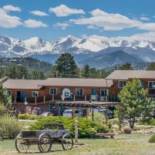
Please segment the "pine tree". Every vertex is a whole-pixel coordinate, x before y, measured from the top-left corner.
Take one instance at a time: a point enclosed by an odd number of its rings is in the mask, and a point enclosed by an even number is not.
[[[63,54],[57,59],[56,64],[56,70],[59,76],[64,77],[76,77],[77,75],[77,66],[74,60],[74,57],[70,54],[68,53],[64,53],[66,54]]]
[[[90,75],[90,69],[89,65],[85,65],[83,71],[82,75],[83,77],[87,77],[87,79]]]

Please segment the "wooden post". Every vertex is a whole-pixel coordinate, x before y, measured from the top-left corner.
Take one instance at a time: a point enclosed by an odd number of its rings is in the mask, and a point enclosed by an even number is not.
[[[52,101],[54,101],[54,95],[52,93]]]
[[[35,95],[35,104],[37,104],[37,97]]]
[[[76,115],[74,123],[75,131],[75,144],[78,144],[78,119]]]
[[[87,96],[85,94],[85,101],[87,101]]]
[[[46,102],[46,96],[44,96],[43,99],[44,105]]]
[[[14,98],[14,102],[16,105],[17,102],[17,92]]]
[[[94,121],[94,108],[92,106],[92,121]]]
[[[76,109],[72,108],[72,118],[74,118],[75,114],[75,110]]]

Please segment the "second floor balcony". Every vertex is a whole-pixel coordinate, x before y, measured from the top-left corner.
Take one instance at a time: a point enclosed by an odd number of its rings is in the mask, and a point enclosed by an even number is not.
[[[92,95],[75,96],[73,94],[72,96],[65,98],[60,97],[62,96],[54,95],[47,95],[49,96],[44,96],[28,97],[22,98],[12,97],[12,102],[15,104],[26,104],[24,105],[31,104],[44,104],[53,103],[59,101],[59,102],[64,101],[74,101],[78,102],[78,101],[80,102],[85,101],[94,102],[92,101],[99,102],[119,102],[119,100],[117,96],[108,96],[110,95],[106,96]]]

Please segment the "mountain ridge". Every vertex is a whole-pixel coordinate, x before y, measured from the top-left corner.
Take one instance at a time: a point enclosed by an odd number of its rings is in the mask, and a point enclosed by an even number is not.
[[[40,38],[36,37],[28,38],[30,39],[21,40],[9,37],[0,36],[0,57],[12,58],[15,57],[32,57],[40,60],[44,58],[43,60],[47,62],[54,63],[55,60],[60,54],[68,52],[75,56],[75,58],[80,65],[83,65],[89,62],[90,65],[96,67],[106,67],[115,64],[122,64],[126,62],[133,64],[140,63],[146,63],[155,61],[155,41],[153,40],[140,39],[132,37],[126,38],[128,37],[108,38],[108,37],[92,35],[86,37],[80,38],[72,36],[63,37],[55,41],[46,41]],[[126,58],[123,60],[122,54]],[[49,56],[53,59],[50,61]],[[105,60],[109,58],[109,61]],[[101,61],[95,61],[97,60],[103,60]],[[122,51],[122,53],[119,52]]]

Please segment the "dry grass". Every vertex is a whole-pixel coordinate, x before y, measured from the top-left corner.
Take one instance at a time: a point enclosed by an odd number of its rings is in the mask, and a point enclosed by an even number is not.
[[[80,143],[84,143],[86,145],[79,146],[75,146],[73,150],[69,151],[57,151],[44,154],[45,155],[90,155],[155,155],[155,144],[152,144],[148,143],[148,140],[151,135],[137,134],[134,134],[130,135],[120,135],[118,136],[114,139],[88,139],[80,140]],[[13,140],[5,140],[7,141],[0,142],[0,155],[16,155],[18,154],[15,149]],[[33,147],[32,149],[34,152],[38,150],[37,149]],[[41,153],[35,152],[37,153],[32,153],[33,155],[37,155]]]

